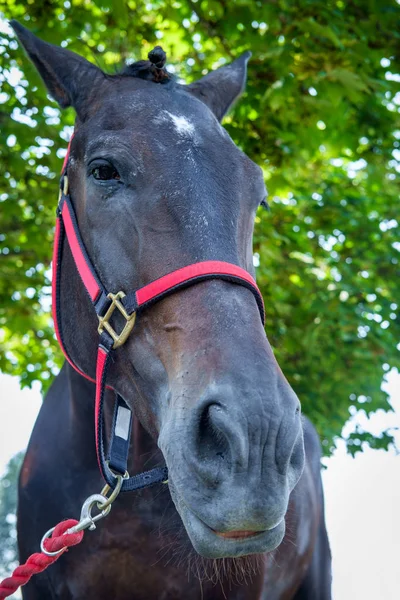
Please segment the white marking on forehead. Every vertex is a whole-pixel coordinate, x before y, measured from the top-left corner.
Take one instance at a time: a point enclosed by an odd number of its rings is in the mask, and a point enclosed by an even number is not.
[[[173,123],[177,132],[181,136],[186,137],[191,137],[194,133],[195,129],[193,124],[185,117],[171,113],[168,111],[163,111],[164,115],[166,115]]]
[[[179,133],[183,133],[192,134],[194,131],[194,125],[188,120],[184,117],[171,114],[173,113],[168,113],[170,117],[173,121],[176,128]]]

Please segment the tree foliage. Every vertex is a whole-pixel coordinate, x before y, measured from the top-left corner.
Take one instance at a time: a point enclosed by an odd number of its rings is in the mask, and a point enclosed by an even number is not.
[[[235,142],[263,168],[270,195],[271,213],[260,211],[256,223],[255,244],[258,278],[267,306],[266,330],[280,365],[302,401],[303,410],[317,426],[328,453],[335,437],[339,435],[351,411],[391,410],[381,386],[384,371],[400,365],[397,347],[399,336],[398,299],[399,251],[397,211],[400,158],[399,94],[400,8],[396,0],[276,0],[271,2],[247,0],[165,0],[29,1],[0,0],[0,8],[5,18],[16,18],[45,40],[70,48],[112,73],[124,60],[144,58],[155,43],[162,43],[176,76],[189,82],[249,49],[253,52],[246,94],[224,123]],[[19,375],[25,385],[39,378],[45,386],[61,361],[49,316],[49,273],[58,173],[73,121],[73,111],[61,113],[50,98],[5,23],[0,40],[0,122],[2,134],[0,174],[1,232],[0,325],[2,329],[0,367],[2,371]],[[356,451],[363,442],[386,448],[392,439],[389,432],[378,439],[359,429],[347,440],[350,451]]]

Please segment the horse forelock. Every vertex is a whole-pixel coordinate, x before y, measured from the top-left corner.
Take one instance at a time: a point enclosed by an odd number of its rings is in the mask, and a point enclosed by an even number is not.
[[[130,64],[126,64],[118,74],[120,76],[129,76],[152,81],[156,83],[166,83],[172,80],[172,76],[165,68],[159,69],[156,67],[149,61],[142,60]]]

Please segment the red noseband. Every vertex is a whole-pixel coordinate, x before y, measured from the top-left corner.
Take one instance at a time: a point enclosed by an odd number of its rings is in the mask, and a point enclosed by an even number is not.
[[[253,277],[244,269],[236,265],[221,261],[207,261],[195,263],[171,272],[141,288],[128,292],[109,293],[102,284],[89,257],[80,233],[73,205],[68,190],[67,170],[70,145],[62,169],[53,256],[53,272],[52,295],[53,317],[58,341],[65,356],[70,363],[80,374],[96,383],[96,447],[99,465],[104,478],[110,486],[114,487],[115,483],[114,471],[123,475],[126,471],[132,418],[130,411],[122,398],[117,395],[113,432],[108,451],[108,462],[105,457],[103,437],[103,404],[107,373],[112,351],[125,343],[134,326],[136,318],[148,306],[177,291],[203,281],[217,278],[247,287],[254,294],[262,319],[264,323],[264,307],[261,294]],[[60,277],[64,240],[68,243],[77,269],[90,298],[99,320],[98,331],[100,335],[95,381],[80,370],[67,354],[63,338],[60,315]],[[121,491],[137,489],[167,479],[166,467],[162,467],[125,479]],[[115,310],[119,311],[126,321],[122,331],[116,333],[110,321]]]

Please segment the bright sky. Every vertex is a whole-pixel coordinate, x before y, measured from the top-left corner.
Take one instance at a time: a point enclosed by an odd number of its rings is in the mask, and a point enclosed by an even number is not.
[[[400,457],[393,452],[367,450],[353,459],[346,454],[344,444],[340,444],[334,456],[326,461],[328,468],[323,474],[326,502],[328,531],[333,555],[333,600],[400,600]],[[32,427],[41,403],[39,389],[20,391],[18,379],[10,376],[0,375],[0,475],[13,454],[26,447]],[[392,371],[387,376],[387,383],[383,385],[390,392],[392,405],[396,412],[387,416],[380,410],[370,421],[358,414],[356,421],[369,430],[378,433],[388,426],[398,426],[400,411],[400,375]],[[356,422],[354,418],[345,428],[349,433]],[[400,447],[400,434],[398,437],[398,447]]]

